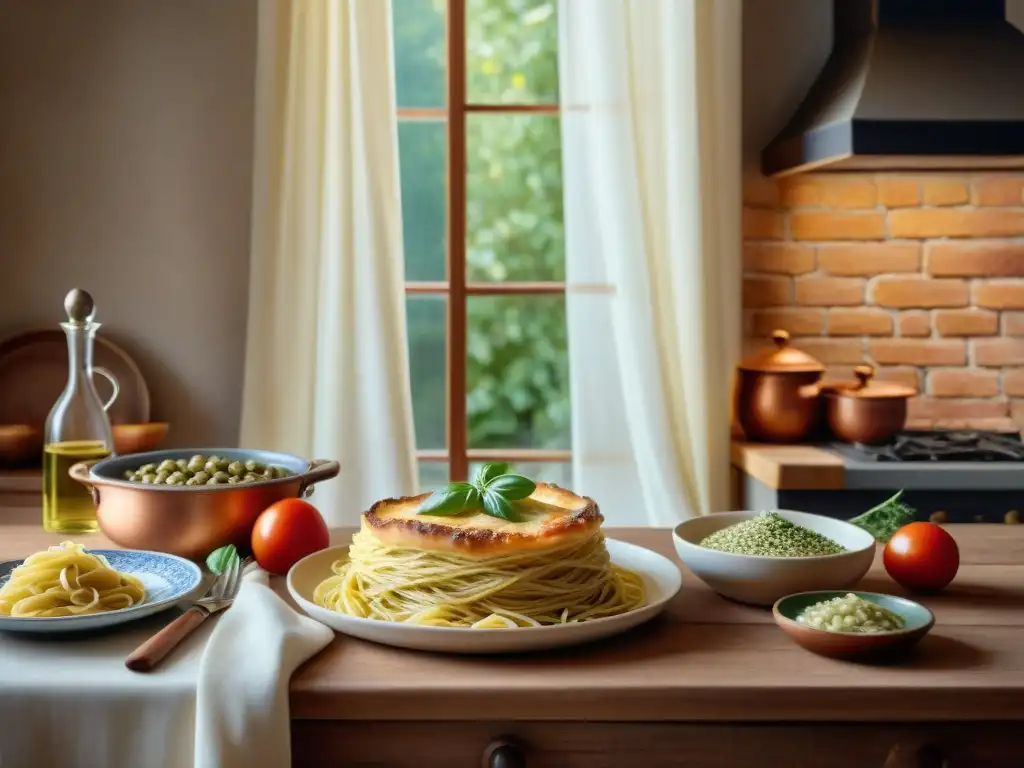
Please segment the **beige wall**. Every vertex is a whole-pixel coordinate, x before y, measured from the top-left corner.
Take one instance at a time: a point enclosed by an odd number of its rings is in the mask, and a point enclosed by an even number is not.
[[[171,421],[174,445],[236,443],[246,318],[256,3],[219,0],[82,0],[40,3],[0,0],[0,309],[0,335],[28,327],[54,327],[63,318],[62,297],[72,286],[87,288],[96,298],[103,333],[123,345],[138,361],[150,384],[154,419]]]

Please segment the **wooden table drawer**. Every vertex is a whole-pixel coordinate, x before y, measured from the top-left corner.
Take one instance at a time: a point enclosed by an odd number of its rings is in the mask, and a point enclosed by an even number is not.
[[[483,757],[489,745],[505,737],[516,744],[517,761],[500,768],[651,768],[697,766],[704,768],[725,768],[755,766],[798,768],[1006,768],[1023,765],[1018,723],[813,725],[775,724],[740,725],[704,724],[543,723],[324,721],[301,720],[293,722],[292,746],[295,766],[399,768],[490,768]]]

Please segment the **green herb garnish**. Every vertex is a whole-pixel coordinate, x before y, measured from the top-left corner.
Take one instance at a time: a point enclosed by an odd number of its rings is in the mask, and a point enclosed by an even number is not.
[[[517,523],[521,518],[514,503],[530,496],[536,490],[536,484],[524,476],[508,473],[508,463],[485,463],[476,474],[472,482],[454,482],[434,491],[421,505],[418,513],[440,516],[450,516],[471,512],[482,512],[493,517]]]
[[[233,544],[229,544],[214,551],[206,558],[206,565],[213,574],[219,575],[230,565],[233,560],[238,560],[239,558],[236,546]]]
[[[870,533],[878,542],[887,543],[892,536],[897,530],[915,519],[915,510],[899,500],[903,493],[902,489],[893,496],[875,507],[847,521]]]

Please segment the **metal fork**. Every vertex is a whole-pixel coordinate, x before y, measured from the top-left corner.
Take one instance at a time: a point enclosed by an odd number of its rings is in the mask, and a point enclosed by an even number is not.
[[[131,670],[141,672],[151,671],[186,637],[210,616],[229,607],[232,603],[241,585],[241,577],[250,559],[234,558],[215,581],[208,592],[180,616],[134,650],[126,659],[126,667]]]

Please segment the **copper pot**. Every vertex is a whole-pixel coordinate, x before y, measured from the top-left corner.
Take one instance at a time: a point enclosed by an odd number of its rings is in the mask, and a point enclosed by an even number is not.
[[[776,347],[755,354],[739,363],[736,411],[738,420],[748,440],[764,442],[796,442],[807,439],[814,433],[820,422],[820,393],[818,384],[825,370],[824,365],[813,357],[789,345],[789,334],[783,330],[777,330],[771,335]]]
[[[873,381],[874,369],[867,365],[854,368],[856,382],[832,384],[823,389],[828,425],[834,435],[843,441],[870,444],[884,443],[902,430],[906,422],[909,399],[917,394],[914,388],[898,383]]]
[[[254,450],[203,448],[169,450],[110,457],[96,462],[80,462],[70,467],[69,476],[90,488],[97,507],[97,520],[103,533],[116,544],[126,548],[165,552],[201,561],[212,551],[230,543],[247,552],[255,519],[271,504],[282,499],[308,496],[314,483],[335,477],[341,469],[337,461],[309,461],[293,455]],[[265,464],[281,466],[293,473],[281,479],[236,485],[192,486],[145,484],[123,480],[124,473],[147,463],[171,459],[188,459],[195,454],[216,455],[233,460],[253,459]]]

